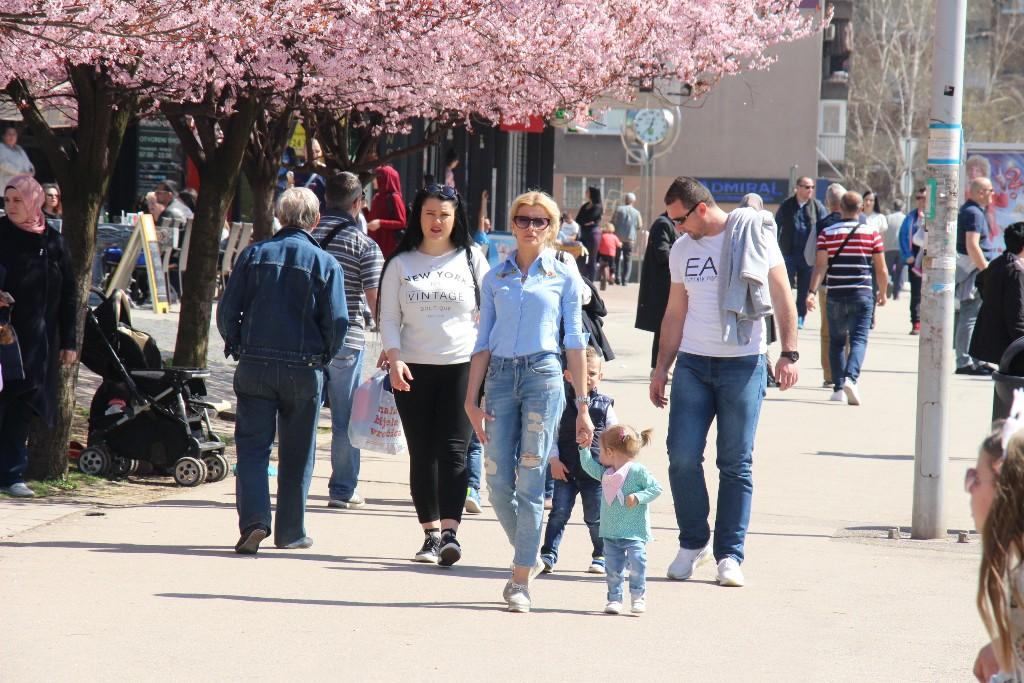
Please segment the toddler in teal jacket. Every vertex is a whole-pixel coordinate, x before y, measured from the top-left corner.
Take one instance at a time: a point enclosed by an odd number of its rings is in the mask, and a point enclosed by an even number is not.
[[[605,544],[607,595],[606,614],[621,614],[623,610],[623,573],[628,564],[632,614],[642,614],[646,608],[646,545],[652,538],[648,506],[662,491],[661,486],[645,466],[635,461],[640,449],[648,444],[652,433],[650,429],[640,432],[629,426],[620,424],[609,428],[601,435],[600,464],[591,457],[589,449],[581,448],[581,465],[587,474],[602,482],[600,534]]]

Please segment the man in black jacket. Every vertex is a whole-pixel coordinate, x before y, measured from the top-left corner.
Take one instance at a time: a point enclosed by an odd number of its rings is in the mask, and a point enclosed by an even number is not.
[[[667,304],[671,282],[668,262],[672,245],[679,236],[672,222],[664,212],[655,221],[649,231],[648,240],[643,260],[638,295],[637,314],[635,324],[636,328],[654,333],[652,352],[651,369],[655,367],[659,348],[661,323]]]
[[[814,197],[815,182],[812,178],[804,176],[798,179],[793,196],[783,201],[775,216],[778,229],[779,245],[783,255],[791,283],[795,282],[797,294],[798,327],[803,328],[806,312],[806,297],[813,268],[813,252],[810,259],[805,254],[808,240],[813,238],[817,222],[827,214],[823,204]]]

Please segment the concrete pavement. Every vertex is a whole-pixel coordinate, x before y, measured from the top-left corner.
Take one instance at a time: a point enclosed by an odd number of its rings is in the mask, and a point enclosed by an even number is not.
[[[677,545],[664,446],[667,416],[646,399],[650,335],[632,329],[636,285],[605,292],[611,312],[605,327],[619,357],[606,365],[603,391],[614,397],[621,420],[656,430],[655,444],[641,455],[667,490],[652,506],[656,540],[649,546],[649,612],[641,618],[603,616],[604,580],[586,574],[589,541],[578,512],[566,534],[558,571],[535,582],[533,614],[504,613],[500,595],[512,553],[490,509],[463,524],[464,560],[449,570],[409,562],[422,540],[408,494],[406,459],[364,453],[361,490],[370,503],[364,511],[328,511],[329,441],[321,443],[306,522],[316,545],[308,551],[262,550],[254,559],[231,552],[237,537],[233,480],[186,490],[153,504],[74,510],[53,522],[26,526],[0,541],[0,636],[3,680],[184,681],[306,679],[504,681],[528,679],[700,681],[965,681],[985,636],[974,607],[979,542],[885,540],[886,530],[910,523],[916,363],[905,300],[880,309],[861,384],[864,406],[829,404],[818,364],[817,313],[801,333],[801,385],[786,393],[770,391],[763,410],[755,457],[755,494],[743,589],[720,589],[707,565],[690,582],[670,582],[663,576]],[[945,517],[950,530],[972,529],[961,478],[986,430],[992,386],[988,380],[956,377]],[[36,514],[41,505],[4,501],[0,516]],[[707,470],[713,501],[716,482],[712,432]]]

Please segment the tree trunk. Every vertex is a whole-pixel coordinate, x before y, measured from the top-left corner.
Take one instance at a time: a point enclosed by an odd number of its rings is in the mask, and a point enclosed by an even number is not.
[[[181,367],[206,367],[212,309],[217,277],[220,235],[227,211],[235,191],[247,142],[252,132],[258,109],[254,100],[243,98],[236,102],[235,111],[228,119],[217,123],[218,132],[223,133],[214,148],[211,119],[197,122],[197,126],[210,126],[204,137],[212,148],[198,149],[195,136],[183,140],[184,146],[199,168],[200,188],[192,229],[186,274],[174,354],[174,365]],[[180,138],[193,135],[180,118],[172,118],[171,122]]]
[[[247,169],[246,175],[252,191],[253,199],[253,242],[260,241],[271,238],[273,232],[274,204],[274,198],[277,176],[276,172],[269,175],[260,172],[255,174],[251,169]]]

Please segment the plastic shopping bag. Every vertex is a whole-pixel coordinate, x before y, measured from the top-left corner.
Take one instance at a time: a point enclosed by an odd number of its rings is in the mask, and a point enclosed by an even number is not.
[[[359,386],[354,393],[348,432],[350,441],[353,447],[381,453],[396,455],[402,454],[407,447],[403,429],[387,373],[380,370]]]

